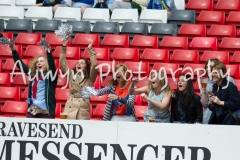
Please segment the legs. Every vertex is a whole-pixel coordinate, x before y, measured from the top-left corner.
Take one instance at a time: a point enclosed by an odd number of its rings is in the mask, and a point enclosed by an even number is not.
[[[113,12],[114,9],[131,9],[132,8],[130,3],[129,2],[115,1],[114,1],[110,8],[111,11]]]
[[[28,113],[27,116],[27,118],[40,118],[51,119],[55,119],[55,115],[50,115],[50,116],[47,114],[39,114],[33,115],[30,113]]]
[[[81,8],[81,14],[83,15],[84,12],[86,8],[92,8],[92,5],[91,4],[87,4],[79,2],[76,3],[75,4],[74,2],[73,7],[77,8]]]
[[[67,7],[67,6],[62,4],[58,4],[52,7],[53,11],[53,13],[55,13],[58,7]]]

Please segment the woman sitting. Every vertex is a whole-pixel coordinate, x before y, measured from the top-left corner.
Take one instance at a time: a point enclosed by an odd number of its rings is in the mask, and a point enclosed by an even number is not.
[[[200,96],[199,96],[196,94],[194,92],[193,84],[191,79],[185,75],[181,75],[178,80],[177,90],[173,95],[171,109],[171,122],[190,123],[201,123],[202,121],[202,115],[203,115],[201,102],[200,101]]]

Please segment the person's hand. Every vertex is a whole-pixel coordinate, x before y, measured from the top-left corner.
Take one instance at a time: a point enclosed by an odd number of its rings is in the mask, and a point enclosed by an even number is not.
[[[216,104],[219,105],[223,104],[222,103],[222,101],[216,96],[211,96],[211,101]]]
[[[138,83],[138,78],[133,77],[132,80],[132,84],[134,84],[134,85]]]
[[[89,40],[89,42],[88,49],[92,49],[93,44],[93,40]]]
[[[143,92],[140,96],[145,99],[148,100],[149,100],[148,96],[144,93]]]
[[[13,42],[13,43],[9,45],[9,46],[11,50],[11,51],[15,51],[16,49],[15,42]]]
[[[109,100],[118,100],[119,96],[118,96],[114,94],[109,94],[108,97]]]

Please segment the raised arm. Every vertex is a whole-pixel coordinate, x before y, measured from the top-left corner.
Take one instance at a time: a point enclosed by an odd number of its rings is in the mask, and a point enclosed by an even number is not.
[[[136,83],[137,85],[138,79],[136,78],[132,78],[132,82],[129,88],[129,94],[132,95],[136,95],[144,93],[148,94],[149,90],[148,86],[146,86],[139,88],[135,88]]]
[[[66,59],[66,46],[68,41],[64,41],[63,44],[63,45],[60,52],[60,58],[59,58],[61,69],[64,75],[68,70],[69,69]]]
[[[94,83],[96,79],[98,72],[98,71],[99,70],[95,69],[97,65],[97,61],[96,54],[95,50],[92,48],[93,42],[94,41],[90,41],[88,48],[88,52],[90,57],[91,66],[90,73],[90,77],[89,77],[92,83]]]
[[[111,85],[109,85],[101,89],[97,90],[97,96],[101,96],[106,94],[110,94],[111,90],[113,86]]]

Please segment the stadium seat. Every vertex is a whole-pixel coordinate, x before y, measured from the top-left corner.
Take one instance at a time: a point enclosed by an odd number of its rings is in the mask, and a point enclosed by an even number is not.
[[[197,50],[181,50],[175,49],[177,50],[174,50],[172,55],[170,57],[170,61],[173,62],[182,64],[185,63],[198,63],[199,61],[199,54]]]
[[[53,19],[57,20],[61,20],[62,22],[66,22],[67,20],[71,20],[80,21],[81,19],[81,11],[80,13],[79,8],[65,7],[58,7],[54,15],[54,18]]]
[[[144,23],[154,24],[155,23],[167,23],[167,10],[155,10],[149,9],[145,9],[143,10],[142,10],[139,20],[139,22]]]
[[[230,65],[232,64],[227,64],[226,66],[227,70],[230,70],[230,76],[237,79],[240,79],[240,72],[239,65],[238,64]]]
[[[19,117],[25,118],[27,114],[28,106],[27,102],[13,101],[6,101],[3,106],[2,109],[2,113],[4,114],[0,116],[8,117],[12,117],[21,118]]]
[[[95,87],[97,89],[101,89],[100,76],[97,76],[93,85],[93,87]]]
[[[178,0],[174,1],[174,2],[177,9],[178,10],[185,10],[185,0]]]
[[[69,86],[69,82],[67,80],[66,76],[62,75],[58,75],[57,86],[58,87],[62,88],[63,86],[63,89],[67,89]]]
[[[153,48],[157,49],[158,47],[158,43],[159,41],[157,36],[153,36],[139,35],[135,35],[130,46],[133,47],[134,47],[138,48],[142,50],[146,48]]]
[[[93,113],[93,117],[89,120],[102,120],[102,118],[103,118],[106,106],[106,104],[98,104],[95,109]]]
[[[61,103],[56,103],[55,114],[55,119],[58,118],[56,119],[60,118],[60,113],[62,112],[62,108]]]
[[[6,61],[2,63],[2,72],[12,72],[13,71],[13,67],[15,63],[13,59],[12,58],[10,59],[6,59]],[[28,60],[24,59],[22,59],[25,64],[27,65],[28,64]],[[21,71],[19,70],[17,66],[14,71],[17,72]]]
[[[206,24],[208,26],[214,24],[224,24],[225,22],[225,13],[221,11],[203,11],[205,10],[201,11],[198,17],[197,22],[197,23],[202,24]]]
[[[10,82],[10,73],[0,73],[0,86],[5,86],[9,87],[11,85]]]
[[[179,78],[177,77],[179,77],[179,72],[182,70],[178,71],[177,71],[179,68],[180,67],[178,63],[157,63],[159,62],[155,63],[154,64],[152,69],[155,70],[160,71],[161,68],[161,71],[165,70],[168,77],[173,77],[173,74],[176,70],[175,77]]]
[[[3,102],[7,100],[12,100],[19,101],[20,99],[20,91],[19,87],[0,87],[1,92],[0,97],[0,101]]]
[[[236,37],[236,26],[234,25],[217,25],[213,24],[208,31],[207,34],[209,36],[217,37],[221,39],[223,37]]]
[[[218,10],[227,12],[232,11],[240,11],[240,1],[238,0],[233,0],[229,1],[223,0],[218,0],[214,7],[214,10]]]
[[[200,62],[203,63],[204,63],[210,59],[212,58],[216,58],[220,61],[226,63],[224,64],[228,64],[229,62],[229,52],[225,51],[204,51],[204,52],[200,58]]]
[[[109,80],[110,80],[114,77],[112,76],[106,76],[103,80],[102,78],[101,87],[104,87],[108,85]],[[101,80],[100,79],[100,81],[101,81]]]
[[[129,48],[129,36],[127,35],[120,35],[106,34],[103,39],[102,42],[101,46],[103,47],[107,47],[111,49],[113,48],[120,47]]]
[[[175,10],[173,11],[172,11],[168,20],[168,23],[173,23],[178,25],[182,25],[184,23],[191,23],[195,24],[196,22],[196,11],[194,10]]]
[[[239,92],[240,92],[240,80],[238,79],[236,79],[234,80]]]
[[[207,10],[212,11],[213,9],[213,0],[202,0],[200,1],[196,0],[198,1],[194,0],[188,0],[187,4],[186,5],[186,9],[189,10],[196,10],[196,12],[200,12],[202,10]]]
[[[105,106],[108,99],[108,95],[106,93],[105,95],[99,96],[94,96],[90,98],[91,105],[92,104],[96,105],[99,104],[105,104]]]
[[[230,60],[230,63],[238,63],[239,65],[240,61],[240,51],[235,51]]]
[[[12,82],[11,81],[13,87],[14,86],[21,87],[22,89],[22,87],[26,88],[28,86],[29,80],[28,76],[24,74],[22,75],[15,75]]]
[[[5,29],[4,24],[4,20],[2,19],[0,19],[0,32],[4,32],[4,27]]]
[[[0,14],[0,18],[5,20],[14,19],[24,19],[24,9],[21,5],[21,7],[9,6],[0,6],[0,10],[1,10]]]
[[[230,12],[226,19],[226,24],[234,24],[238,26],[240,26],[239,22],[240,20],[240,12],[234,11],[230,11]]]
[[[82,18],[83,21],[90,21],[90,23],[94,23],[98,21],[100,21],[109,22],[110,16],[109,9],[97,8],[86,8],[86,10],[85,10],[83,15]]]
[[[77,33],[74,38],[72,44],[72,46],[77,46],[85,49],[88,45],[90,40],[94,41],[93,42],[93,47],[99,47],[100,45],[100,38],[99,34],[87,34]]]
[[[97,33],[101,35],[101,37],[104,37],[106,33],[107,34],[119,34],[119,24],[116,22],[99,22],[99,21],[95,23],[92,29],[92,33],[98,34]]]
[[[200,51],[209,50],[214,50],[216,51],[218,49],[217,44],[217,38],[215,37],[194,37],[191,42],[189,46],[190,49],[195,49]]]
[[[170,36],[176,36],[177,34],[177,24],[168,24],[158,23],[154,23],[151,28],[149,34],[150,35],[157,35],[159,38],[160,39],[167,35]]]
[[[57,102],[64,102],[64,104],[67,100],[69,95],[69,89],[66,89],[56,88],[55,93],[55,97]]]
[[[138,75],[139,71],[140,72],[142,76],[148,76],[149,72],[149,63],[145,62],[130,62],[128,61],[124,63],[128,66],[129,70],[131,70],[133,75],[134,76]]]
[[[13,40],[14,36],[12,32],[0,32],[2,35],[3,33],[3,36],[12,40]],[[1,19],[0,22],[1,23]],[[1,25],[2,24],[0,24],[0,25]],[[1,28],[1,27],[0,26],[0,28]]]
[[[221,42],[219,46],[220,51],[221,50],[234,51],[235,51],[240,49],[240,38],[234,38],[228,37],[224,37]]]
[[[177,85],[178,79],[175,79],[175,80],[172,78],[168,78],[168,82],[170,87],[173,91],[175,91],[177,90]],[[178,78],[178,77],[177,76],[177,78]]]
[[[94,49],[96,52],[96,57],[98,60],[102,60],[109,61],[110,57],[109,56],[109,48],[94,48]],[[84,58],[90,59],[88,51],[88,48],[85,48],[84,52],[82,53],[81,57]]]
[[[134,61],[138,62],[139,60],[139,50],[136,48],[115,48],[112,54],[111,55],[111,59],[113,59],[117,61]]]
[[[198,69],[200,74],[204,73],[205,72],[200,70],[200,69],[204,69],[205,64],[198,64],[186,63],[186,65],[185,63],[182,71],[182,74],[187,74],[188,73],[192,74],[193,73],[196,77],[197,73],[197,69]],[[188,69],[189,68],[191,69]]]
[[[146,48],[140,56],[140,60],[143,61],[149,62],[150,63],[154,63],[159,61],[160,62],[169,62],[169,51],[164,49],[154,49]]]
[[[56,36],[56,34],[54,33],[47,33],[45,37],[45,40],[48,42],[52,49],[54,49],[58,46],[62,46],[63,44],[63,42],[60,37]],[[71,40],[69,40],[67,46],[70,46],[71,44]]]
[[[168,36],[164,36],[159,46],[161,47],[159,48],[163,48],[171,50],[178,49],[188,49],[188,38],[186,37]]]
[[[126,22],[138,22],[138,13],[137,9],[114,9],[112,13],[110,21],[113,22],[125,23]]]
[[[8,47],[10,46],[0,46],[0,56],[3,61],[3,59],[12,58],[12,52],[10,48]],[[18,53],[21,58],[22,56],[22,46],[20,45],[16,45],[16,50]]]
[[[24,52],[22,57],[26,59],[32,59],[32,58],[41,54],[46,55],[46,54],[45,50],[38,45],[28,45],[25,52]]]
[[[66,61],[68,65],[68,68],[71,69],[75,68],[76,64],[78,61],[79,60],[67,59]]]
[[[28,87],[26,88],[19,94],[21,94],[21,98],[20,96],[21,100],[26,100],[28,97]]]
[[[27,32],[32,33],[33,29],[32,22],[32,20],[28,19],[9,19],[9,20],[6,27],[5,32],[12,32],[15,34],[13,35],[17,35],[20,32]]]
[[[0,6],[15,6],[15,0],[1,0],[0,2]]]
[[[66,21],[67,24],[72,25],[73,36],[74,35],[77,33],[90,33],[91,29],[90,22],[88,21],[73,21],[70,20]]]
[[[206,37],[206,25],[198,24],[182,24],[178,32],[178,36],[187,36],[188,38],[199,37]]]
[[[102,70],[102,71],[103,74],[108,72],[109,70],[109,74],[107,75],[111,75],[112,74],[112,70],[115,69],[111,67],[115,66],[114,67],[120,62],[116,61],[112,62],[114,61],[97,61],[98,67],[99,65],[98,72],[101,72],[101,68]],[[106,74],[105,76],[107,76]],[[101,66],[103,67],[100,67]]]
[[[40,40],[42,37],[42,35],[37,33],[19,33],[17,37],[16,36],[15,44],[22,45],[24,49],[25,47],[26,49],[27,45],[37,45]]]
[[[140,79],[136,85],[137,88],[142,88],[140,87],[148,86],[149,78],[150,77],[145,78],[141,80]]]
[[[36,4],[36,0],[26,0],[28,1],[24,0],[16,0],[16,6],[22,6],[26,9],[31,6],[32,6]]]
[[[143,23],[129,22],[125,22],[122,27],[121,32],[121,34],[128,34],[130,37],[131,38],[135,37],[133,36],[138,34],[143,35],[147,35],[148,33],[148,27],[147,23]]]
[[[80,56],[80,48],[78,47],[67,47],[66,50],[66,58],[69,59],[74,59],[79,60]],[[60,57],[60,53],[62,46],[57,46],[54,51],[53,54],[54,58],[58,58],[57,59]]]
[[[36,33],[42,33],[40,34],[45,35],[50,32],[56,32],[54,31],[59,29],[57,28],[61,25],[61,21],[59,20],[52,20],[41,19],[37,20],[34,31]]]
[[[32,6],[30,7],[29,7],[25,15],[25,18],[28,19],[32,19],[32,21],[37,21],[39,19],[45,19],[52,20],[53,15],[52,8],[53,7],[38,7]]]
[[[134,105],[136,116],[141,123],[143,120],[144,114],[148,107],[149,106],[135,105]]]

